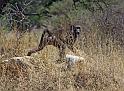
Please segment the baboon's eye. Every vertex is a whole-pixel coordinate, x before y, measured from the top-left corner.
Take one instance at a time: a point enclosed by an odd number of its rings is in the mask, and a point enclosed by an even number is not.
[[[76,27],[76,29],[80,29],[80,27]]]

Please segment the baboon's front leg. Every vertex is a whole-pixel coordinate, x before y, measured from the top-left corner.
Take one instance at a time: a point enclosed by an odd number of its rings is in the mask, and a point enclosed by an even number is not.
[[[72,46],[68,46],[69,49],[74,53],[76,53],[76,49]]]
[[[63,62],[65,57],[65,53],[66,45],[59,39],[55,37],[54,44],[53,45],[59,49],[59,60],[58,58],[57,62]]]
[[[59,55],[60,59],[58,61],[60,60],[60,62],[63,62],[65,57],[65,52],[66,46],[65,45],[61,45],[59,49]]]

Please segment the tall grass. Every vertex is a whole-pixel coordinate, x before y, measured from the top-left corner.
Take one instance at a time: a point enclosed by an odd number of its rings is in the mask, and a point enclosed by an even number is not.
[[[58,49],[53,46],[47,46],[41,51],[37,53],[32,55],[35,58],[31,59],[34,60],[34,65],[32,70],[29,74],[28,79],[25,79],[21,76],[20,76],[16,78],[9,76],[14,73],[10,72],[12,71],[7,71],[6,67],[9,67],[4,64],[2,64],[1,68],[0,87],[0,91],[122,91],[124,90],[123,86],[124,82],[124,55],[123,57],[124,52],[122,47],[116,44],[116,39],[113,43],[111,37],[106,37],[109,35],[104,34],[97,29],[93,28],[93,31],[83,31],[81,35],[81,38],[77,41],[75,45],[75,49],[77,49],[77,51],[76,55],[78,55],[83,57],[86,59],[83,61],[77,62],[74,67],[70,70],[66,69],[65,64],[56,64],[55,61],[58,57]],[[24,33],[23,36],[19,37],[16,32],[11,32],[7,33],[1,31],[0,34],[0,45],[1,51],[0,49],[1,54],[0,59],[1,61],[7,59],[18,56],[25,56],[30,48],[36,47],[38,44],[40,37],[39,35],[40,31],[36,32]],[[69,49],[68,50],[67,48],[66,53],[71,53]],[[6,74],[8,72],[10,73],[7,77]]]

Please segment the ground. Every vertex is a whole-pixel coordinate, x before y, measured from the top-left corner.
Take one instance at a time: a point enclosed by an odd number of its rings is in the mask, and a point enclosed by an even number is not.
[[[0,60],[1,61],[0,66],[0,91],[123,91],[124,89],[123,84],[124,86],[124,71],[123,54],[119,48],[113,47],[111,44],[112,51],[109,55],[105,55],[104,51],[101,47],[94,49],[92,43],[90,39],[94,39],[96,42],[95,38],[91,37],[87,40],[87,45],[90,45],[81,47],[86,49],[81,49],[76,44],[75,47],[77,51],[76,55],[84,57],[85,60],[77,62],[71,69],[67,69],[66,67],[66,63],[59,63],[61,64],[56,63],[56,59],[58,59],[59,58],[58,53],[58,49],[52,46],[47,46],[41,51],[32,55],[33,56],[27,57],[26,55],[27,51],[31,48],[36,47],[38,43],[38,38],[37,33],[28,34],[28,33],[18,39],[15,36],[13,32],[11,38],[6,37],[5,34],[1,35],[1,40],[0,40],[2,44],[1,47],[4,46],[4,52],[1,57]],[[70,54],[74,54],[68,49],[66,49],[66,53]],[[109,52],[109,47],[108,50]]]

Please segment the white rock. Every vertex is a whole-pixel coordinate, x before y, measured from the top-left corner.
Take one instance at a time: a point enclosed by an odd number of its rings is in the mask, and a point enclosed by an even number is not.
[[[68,54],[66,54],[66,60],[68,61],[72,61],[70,62],[74,63],[80,60],[84,60],[84,58],[79,56],[72,55]]]
[[[79,61],[84,60],[84,58],[79,56],[72,55],[68,54],[66,54],[66,58],[67,68],[69,68],[69,69],[74,66],[75,63]]]

